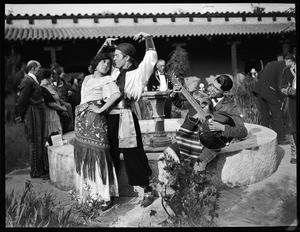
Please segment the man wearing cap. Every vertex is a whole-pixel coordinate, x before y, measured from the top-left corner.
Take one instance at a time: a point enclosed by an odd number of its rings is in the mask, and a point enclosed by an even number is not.
[[[192,162],[196,165],[194,167],[199,171],[205,170],[207,164],[213,160],[217,156],[219,149],[212,150],[204,147],[199,138],[202,129],[200,116],[198,120],[191,120],[191,117],[197,119],[198,119],[195,109],[193,108],[191,104],[184,101],[179,96],[178,90],[180,89],[180,86],[174,85],[174,91],[170,95],[175,106],[182,109],[189,109],[183,123],[176,134],[176,142],[166,149],[162,155],[169,157],[171,156],[175,161],[179,162],[188,157],[192,158]],[[231,117],[235,125],[231,125],[212,120],[209,124],[210,131],[221,131],[221,135],[227,138],[231,138],[242,139],[246,137],[248,133],[240,113],[236,105],[232,96],[224,95],[224,92],[230,91],[233,85],[232,79],[228,75],[222,74],[215,78],[215,80],[207,87],[207,92],[211,98],[196,94],[194,96],[196,100],[200,102],[205,98],[208,104],[202,107],[205,111],[214,112],[218,114],[227,115]]]
[[[120,43],[115,49],[113,61],[114,59],[114,69],[111,75],[119,87],[122,95],[117,105],[109,111],[108,122],[108,131],[111,148],[112,157],[117,171],[119,170],[120,157],[120,153],[123,153],[124,161],[129,184],[135,186],[140,186],[144,188],[144,197],[141,206],[146,207],[153,203],[154,199],[152,188],[149,185],[149,181],[152,171],[148,163],[148,160],[143,148],[141,132],[136,114],[132,111],[131,104],[134,102],[139,100],[144,89],[153,71],[154,67],[157,62],[157,53],[151,36],[143,31],[134,36],[134,40],[145,40],[146,44],[146,52],[142,61],[137,68],[134,64],[134,60],[136,56],[136,49],[131,43]],[[103,47],[112,45],[108,42],[113,40],[109,37],[105,42]]]

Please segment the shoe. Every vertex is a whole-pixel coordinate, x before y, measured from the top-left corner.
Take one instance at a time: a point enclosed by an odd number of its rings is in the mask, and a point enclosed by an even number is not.
[[[112,201],[107,201],[101,205],[101,210],[104,211],[108,210],[113,204],[112,205]]]
[[[43,174],[45,175],[41,175],[41,178],[44,180],[50,180],[50,178],[49,174]]]
[[[278,145],[287,145],[291,143],[287,140],[282,140],[284,141],[278,141]]]
[[[296,164],[297,163],[295,158],[291,158],[290,163],[292,164]]]
[[[31,176],[31,180],[32,179],[42,178],[42,175],[30,175]]]
[[[142,208],[143,206],[144,208],[149,206],[150,205],[154,202],[154,194],[152,192],[148,192],[144,194],[144,196],[143,200],[141,204]]]

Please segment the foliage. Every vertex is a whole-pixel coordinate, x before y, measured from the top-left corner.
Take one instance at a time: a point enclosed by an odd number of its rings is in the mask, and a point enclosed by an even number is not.
[[[253,13],[256,13],[261,14],[259,13],[264,13],[265,9],[264,7],[256,6],[255,7],[252,3],[251,6],[253,10]]]
[[[164,169],[169,177],[168,183],[158,182],[155,187],[162,197],[162,205],[169,217],[169,224],[176,227],[180,226],[199,227],[208,227],[217,226],[214,220],[218,215],[217,211],[219,207],[218,205],[219,193],[210,181],[211,174],[206,171],[200,171],[194,168],[194,160],[187,158],[179,163],[175,162],[172,158],[163,157],[159,161],[165,161],[166,165]],[[164,204],[165,203],[172,209],[173,214],[169,213]]]
[[[295,14],[295,7],[292,7],[284,11],[286,13],[291,13]]]
[[[14,169],[27,167],[29,166],[28,162],[29,158],[29,143],[26,137],[25,132],[24,123],[6,123],[5,126],[5,173],[8,173]]]
[[[258,99],[252,92],[256,83],[256,80],[249,75],[246,75],[244,79],[239,83],[235,83],[233,88],[231,92],[234,96],[235,101],[243,115],[244,122],[255,124],[260,124],[261,118],[260,110],[259,109]]]
[[[23,77],[24,70],[25,68],[25,64],[22,64],[20,55],[15,52],[13,48],[12,49],[9,55],[5,57],[5,92],[8,93],[12,91],[16,92],[17,91],[17,87],[20,83]]]
[[[71,217],[72,207],[66,211],[64,207],[56,207],[54,202],[55,198],[50,193],[44,194],[35,191],[29,179],[25,184],[25,188],[22,195],[16,195],[13,189],[10,194],[6,195],[5,203],[6,205],[6,227],[68,227],[72,225],[79,225],[76,221],[72,220]]]
[[[75,213],[79,215],[78,216],[79,219],[83,219],[82,223],[86,224],[90,224],[92,221],[98,217],[100,212],[101,206],[104,202],[104,201],[98,198],[95,199],[91,194],[91,186],[85,182],[84,187],[84,194],[82,195],[78,195],[72,190],[68,191],[75,203],[74,205]]]
[[[184,80],[184,76],[189,70],[190,72],[190,64],[188,54],[186,50],[180,46],[178,45],[174,51],[170,53],[170,58],[166,64],[167,72],[171,75],[175,74],[175,76],[179,78],[182,82],[183,84]]]

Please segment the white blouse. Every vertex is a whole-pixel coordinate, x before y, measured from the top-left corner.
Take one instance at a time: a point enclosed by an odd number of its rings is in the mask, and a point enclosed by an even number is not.
[[[81,87],[81,100],[80,104],[95,100],[103,100],[106,102],[112,94],[116,93],[120,93],[118,86],[116,84],[111,77],[111,76],[98,77],[94,77],[94,75],[93,74],[85,77]]]

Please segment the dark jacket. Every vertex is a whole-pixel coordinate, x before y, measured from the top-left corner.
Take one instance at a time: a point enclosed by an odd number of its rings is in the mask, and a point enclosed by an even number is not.
[[[291,95],[288,90],[286,97],[287,95],[288,105],[288,110],[290,117],[290,118],[292,121],[292,127],[290,127],[290,132],[293,133],[296,131],[297,117],[297,112],[296,95]],[[293,83],[294,77],[292,73],[291,72],[290,67],[286,67],[283,71],[283,73],[280,84],[280,90],[287,89],[291,88]]]
[[[26,74],[25,75],[25,76],[21,83],[19,87],[19,95],[17,105],[19,115],[21,118],[23,120],[29,107],[44,107],[44,100],[43,100],[41,87],[33,78]]]
[[[158,75],[158,71],[156,70],[157,71],[153,72],[149,79],[147,86],[148,91],[155,91],[159,89],[160,84],[160,80]],[[165,72],[165,76],[167,84],[168,89],[172,89],[173,87],[171,80],[171,79],[170,75]]]
[[[222,136],[227,137],[231,137],[239,139],[242,139],[246,137],[248,133],[243,121],[243,120],[240,116],[241,114],[237,107],[237,106],[234,101],[233,97],[231,97],[225,96],[222,100],[218,102],[214,109],[216,113],[220,113],[225,114],[231,117],[235,123],[235,126],[230,126],[225,124],[225,130],[222,135]],[[194,109],[190,104],[189,102],[185,101],[181,98],[180,99],[179,94],[175,94],[175,96],[171,99],[175,106],[182,109],[186,108],[189,109],[189,110],[184,120],[184,123],[180,126],[190,131],[194,131],[198,128],[194,123],[190,122],[189,117],[195,114],[195,110]]]
[[[263,70],[259,76],[258,81],[253,90],[253,93],[260,96],[267,101],[272,104],[275,104],[283,100],[284,96],[279,89],[280,80],[282,75],[283,70],[285,67],[285,61],[273,61],[269,63],[268,63]]]
[[[287,68],[284,68],[282,75],[281,82],[280,80],[280,84],[279,88],[281,92],[282,90],[283,89],[288,89],[286,88],[291,87],[294,79],[294,77],[290,69],[290,67],[285,67]],[[296,95],[293,95],[287,94],[289,98],[291,98],[295,100],[296,99]]]

